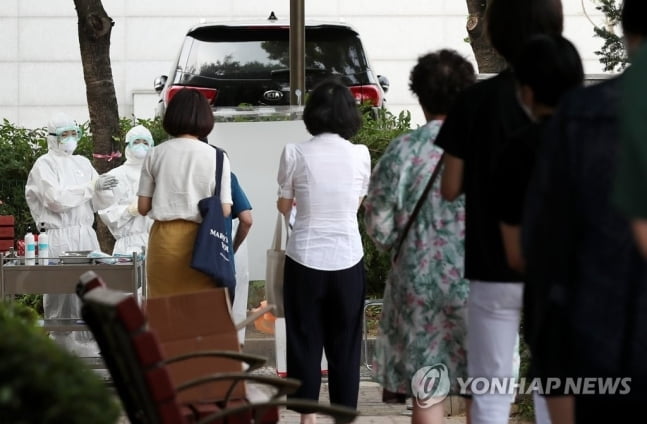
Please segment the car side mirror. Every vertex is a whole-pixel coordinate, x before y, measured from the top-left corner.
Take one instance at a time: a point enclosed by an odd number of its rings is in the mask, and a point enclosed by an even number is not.
[[[389,80],[386,76],[380,75],[377,76],[377,77],[379,84],[382,88],[385,94],[387,92],[390,86]]]
[[[162,75],[154,79],[154,88],[157,93],[160,94],[164,87],[167,81],[168,77],[166,75]]]

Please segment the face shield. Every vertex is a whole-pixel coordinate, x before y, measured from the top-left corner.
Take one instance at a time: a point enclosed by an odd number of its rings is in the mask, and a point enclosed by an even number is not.
[[[77,146],[81,136],[82,130],[77,126],[71,126],[67,127],[57,128],[57,139],[59,144],[59,148],[68,154],[72,154],[75,150]]]
[[[59,140],[63,138],[72,137],[76,138],[77,142],[82,137],[82,132],[81,128],[77,125],[66,125],[68,126],[57,127],[53,133],[49,134],[55,136],[60,139]]]
[[[64,114],[59,114],[51,120],[48,126],[48,143],[49,147],[67,154],[73,154],[82,135],[82,130],[76,123]]]

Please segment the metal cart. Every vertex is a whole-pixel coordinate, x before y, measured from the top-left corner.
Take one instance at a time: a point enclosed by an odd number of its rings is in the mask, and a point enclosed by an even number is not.
[[[114,289],[135,294],[137,296],[138,288],[142,288],[142,297],[146,294],[145,262],[143,257],[134,254],[131,260],[120,257],[112,257],[89,259],[87,263],[64,263],[65,257],[49,258],[59,263],[48,265],[24,265],[24,258],[2,256],[0,263],[0,299],[6,299],[13,300],[15,294],[75,294],[80,275],[89,270],[93,270],[104,279],[109,287]],[[88,331],[82,320],[75,318],[69,319],[46,319],[41,322],[42,327],[48,331]],[[93,368],[105,368],[100,356],[83,359]],[[117,262],[111,264],[100,262],[113,259]]]

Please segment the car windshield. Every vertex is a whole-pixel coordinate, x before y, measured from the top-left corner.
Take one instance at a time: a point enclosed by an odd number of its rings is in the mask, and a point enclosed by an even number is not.
[[[189,34],[189,40],[192,44],[188,54],[178,62],[178,70],[180,75],[184,74],[184,81],[198,75],[202,78],[227,79],[270,79],[276,81],[289,81],[289,29],[285,27],[251,28],[238,28],[215,26],[200,28]],[[342,27],[323,26],[306,28],[305,65],[308,73],[324,73],[350,76],[366,71],[367,64],[359,38],[352,30]]]

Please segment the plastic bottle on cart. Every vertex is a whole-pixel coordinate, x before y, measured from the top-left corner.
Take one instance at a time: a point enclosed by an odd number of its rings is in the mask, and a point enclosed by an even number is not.
[[[8,253],[7,251],[4,257],[5,259],[5,265],[18,265],[19,263],[18,256],[14,248],[10,247]]]
[[[36,261],[36,243],[34,234],[31,232],[31,228],[29,226],[27,232],[24,238],[25,250],[25,265],[35,265]]]
[[[38,257],[39,253],[38,252],[38,241],[39,237],[38,228],[36,228],[36,231],[32,232],[34,236],[35,250],[35,257]],[[30,226],[28,226],[28,231],[31,231]]]
[[[45,223],[41,223],[40,226],[38,241],[38,261],[39,265],[49,265],[49,249],[48,236],[45,227]]]

